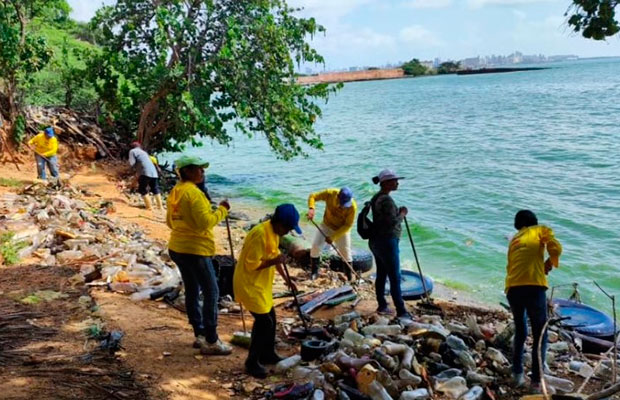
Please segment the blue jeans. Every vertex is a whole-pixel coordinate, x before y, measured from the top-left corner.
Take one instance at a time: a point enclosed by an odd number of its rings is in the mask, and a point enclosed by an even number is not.
[[[390,284],[390,291],[397,314],[401,315],[407,312],[403,301],[400,283],[401,283],[401,276],[399,254],[399,238],[375,238],[369,240],[369,246],[374,256],[377,270],[375,284],[376,295],[379,309],[383,309],[387,308],[387,303],[385,299],[385,288],[386,278],[389,278]]]
[[[526,313],[529,318],[532,329],[533,338],[532,357],[532,368],[531,379],[534,384],[540,382],[540,371],[537,353],[538,345],[541,338],[542,329],[547,319],[546,287],[541,286],[516,286],[509,289],[507,294],[507,298],[513,315],[515,326],[515,332],[513,354],[513,364],[512,369],[515,374],[523,373],[523,361],[524,345],[528,334],[527,328]],[[541,357],[543,365],[545,361],[547,342],[547,332],[542,338]]]
[[[59,177],[58,169],[58,165],[57,156],[52,156],[44,158],[36,153],[35,158],[36,161],[38,178],[45,180],[46,178],[46,172],[45,168],[46,164],[50,172],[53,177]]]
[[[178,267],[180,271],[185,289],[185,304],[189,322],[193,327],[195,336],[201,335],[205,337],[208,343],[214,343],[218,340],[217,329],[218,306],[219,292],[216,275],[212,262],[211,257],[189,254],[179,253],[169,250],[170,257]],[[203,296],[203,306],[200,310],[199,300],[200,291]]]

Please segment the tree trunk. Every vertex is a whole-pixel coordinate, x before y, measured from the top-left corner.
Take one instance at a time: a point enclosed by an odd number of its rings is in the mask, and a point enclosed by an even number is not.
[[[154,125],[153,123],[156,115],[159,110],[159,101],[169,93],[169,89],[164,87],[145,104],[142,110],[139,123],[137,135],[137,140],[141,142],[144,149],[148,151],[149,147],[150,147],[152,135],[155,133],[153,129]]]

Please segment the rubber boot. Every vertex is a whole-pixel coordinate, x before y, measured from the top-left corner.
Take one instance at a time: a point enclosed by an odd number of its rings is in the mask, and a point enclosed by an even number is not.
[[[345,264],[344,266],[345,268],[345,274],[347,278],[347,279],[350,283],[353,279],[352,272],[350,268]],[[350,262],[348,263],[352,265],[352,262]]]
[[[151,200],[149,196],[150,195],[145,195],[143,196],[142,196],[145,206],[146,210],[151,210],[152,208]]]
[[[313,280],[317,279],[318,275],[319,265],[319,258],[311,258],[311,280]]]
[[[161,194],[158,194],[154,195],[154,196],[156,204],[160,211],[164,209],[162,199]]]

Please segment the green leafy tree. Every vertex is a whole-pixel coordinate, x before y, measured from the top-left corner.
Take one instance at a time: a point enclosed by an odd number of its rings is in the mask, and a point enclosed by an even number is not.
[[[461,67],[460,62],[456,62],[448,61],[449,62],[445,62],[441,63],[437,69],[437,73],[440,74],[451,74],[455,73],[461,69]]]
[[[412,76],[417,76],[426,75],[428,72],[428,68],[422,64],[421,64],[419,60],[414,58],[410,61],[402,65],[402,69],[404,70],[405,75]]]
[[[620,0],[573,0],[573,3],[565,15],[569,16],[568,23],[573,28],[575,32],[581,32],[584,37],[596,40],[603,40],[610,36],[617,34],[620,30],[620,26],[617,18],[615,14],[615,9],[620,4]]]
[[[2,98],[0,104],[7,108],[3,111],[12,127],[21,112],[24,91],[32,80],[33,75],[40,70],[50,61],[52,54],[43,37],[28,30],[29,23],[36,18],[53,15],[60,16],[62,12],[54,13],[54,10],[66,10],[68,6],[65,0],[0,0],[0,75]]]
[[[286,159],[305,153],[303,146],[322,149],[322,143],[313,126],[321,111],[318,101],[324,101],[339,87],[326,85],[300,86],[295,81],[295,66],[307,62],[322,63],[323,59],[306,41],[308,36],[325,30],[312,19],[297,18],[284,0],[136,0],[119,0],[116,5],[102,8],[92,22],[103,31],[101,54],[91,60],[91,69],[95,74],[98,91],[104,103],[107,120],[126,136],[135,134],[146,148],[176,150],[189,141],[196,145],[200,137],[212,138],[225,145],[232,141],[231,126],[249,136],[263,134],[278,157]]]

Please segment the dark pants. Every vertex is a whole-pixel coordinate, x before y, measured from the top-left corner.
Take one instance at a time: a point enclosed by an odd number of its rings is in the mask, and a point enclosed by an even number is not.
[[[385,299],[385,286],[386,278],[389,278],[390,284],[390,291],[397,314],[398,316],[407,312],[403,299],[400,285],[401,281],[401,276],[399,254],[399,238],[376,238],[369,241],[369,246],[374,256],[377,270],[375,284],[376,295],[379,309],[387,308],[387,303]]]
[[[193,328],[196,336],[200,335],[205,336],[208,343],[214,343],[219,339],[216,330],[217,326],[219,290],[213,265],[210,257],[189,254],[179,253],[169,250],[170,257],[176,264],[180,270],[185,289],[185,299],[186,309],[189,321]],[[199,303],[199,295],[201,291],[203,295],[203,306],[201,311]]]
[[[543,327],[547,319],[546,288],[541,286],[517,286],[509,289],[507,295],[513,316],[515,325],[515,332],[513,354],[513,373],[518,374],[523,372],[523,358],[524,346],[527,336],[527,328],[526,313],[529,318],[532,329],[533,340],[532,357],[532,371],[531,378],[532,382],[536,383],[540,382],[540,372],[537,351]],[[546,331],[542,339],[541,356],[542,362],[545,362],[547,339]]]
[[[159,178],[154,178],[143,175],[140,175],[138,179],[138,191],[142,196],[146,195],[149,191],[150,188],[150,192],[155,195],[160,194],[159,182]]]
[[[275,309],[272,307],[269,313],[261,314],[251,313],[255,320],[251,334],[251,343],[248,355],[247,362],[249,364],[254,364],[262,360],[271,356],[275,353],[276,319]]]

